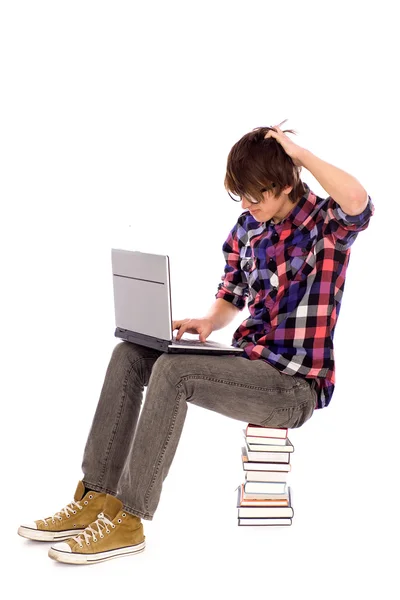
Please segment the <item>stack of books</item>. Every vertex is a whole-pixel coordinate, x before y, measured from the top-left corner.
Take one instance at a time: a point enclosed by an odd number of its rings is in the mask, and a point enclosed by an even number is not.
[[[238,526],[259,525],[291,525],[294,513],[291,500],[291,489],[287,484],[288,475],[291,469],[290,458],[294,448],[289,439],[287,429],[268,428],[248,423],[247,429],[243,430],[246,445],[242,448],[242,465],[245,472],[245,482],[238,487]]]

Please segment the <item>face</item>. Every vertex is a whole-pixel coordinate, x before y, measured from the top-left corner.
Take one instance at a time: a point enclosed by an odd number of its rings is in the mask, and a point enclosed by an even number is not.
[[[258,203],[254,203],[249,199],[243,196],[241,198],[241,205],[244,210],[248,210],[257,221],[264,222],[273,219],[275,223],[279,222],[283,219],[290,213],[294,206],[294,203],[290,200],[288,195],[293,188],[289,186],[283,190],[279,197],[274,197],[271,190],[263,192],[263,200]]]

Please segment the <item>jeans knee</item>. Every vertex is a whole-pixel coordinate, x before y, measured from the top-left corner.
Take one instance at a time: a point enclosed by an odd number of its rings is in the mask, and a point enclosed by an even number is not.
[[[117,343],[113,350],[112,355],[112,359],[116,360],[120,360],[122,358],[126,357],[131,351],[132,350],[128,347],[132,345],[127,342],[123,341]]]
[[[182,375],[182,368],[180,358],[182,358],[182,355],[175,355],[164,353],[159,357],[153,369],[153,376],[159,376],[162,378],[166,378],[170,384],[174,385],[178,385],[181,379]]]

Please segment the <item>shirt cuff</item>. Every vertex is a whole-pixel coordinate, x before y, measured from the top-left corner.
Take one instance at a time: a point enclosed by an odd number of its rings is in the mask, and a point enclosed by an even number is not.
[[[225,291],[226,290],[220,289],[215,296],[216,300],[217,299],[221,298],[230,303],[232,304],[240,310],[241,310],[245,307],[246,303],[246,301],[245,297],[239,296],[236,295]]]
[[[368,203],[366,207],[363,212],[357,215],[347,215],[339,206],[336,210],[338,218],[344,222],[349,225],[362,225],[367,222],[374,212],[374,206],[370,196],[368,196]]]

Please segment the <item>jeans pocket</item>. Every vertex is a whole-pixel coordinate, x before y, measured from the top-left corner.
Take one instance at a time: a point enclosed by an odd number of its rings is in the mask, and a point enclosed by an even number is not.
[[[314,406],[312,402],[308,401],[300,405],[294,407],[278,408],[273,409],[270,415],[260,425],[267,427],[292,429],[301,427],[312,415],[314,411]]]
[[[287,408],[274,408],[268,417],[260,424],[265,427],[282,428],[288,428],[288,423],[290,423],[292,419],[293,413],[295,409],[292,407]]]

